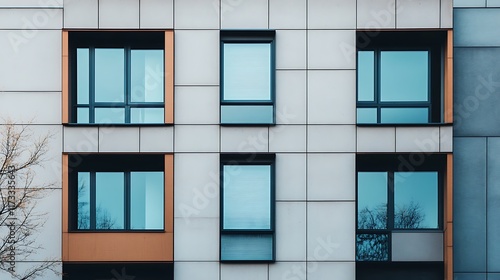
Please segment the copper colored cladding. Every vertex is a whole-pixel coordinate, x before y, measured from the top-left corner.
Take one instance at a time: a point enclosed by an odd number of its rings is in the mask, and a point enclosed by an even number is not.
[[[453,123],[453,31],[448,29],[447,34],[447,43],[445,52],[445,56],[444,85],[444,104],[445,102],[444,111],[444,119],[445,123]]]
[[[164,120],[166,124],[173,124],[174,120],[174,34],[173,30],[165,30],[164,61],[164,112]],[[69,123],[69,98],[70,94],[69,75],[69,41],[68,30],[63,30],[62,33],[62,100],[61,98],[62,106],[62,123],[65,124]],[[130,31],[132,30],[98,30],[104,32],[119,32]],[[89,30],[76,30],[71,32],[86,31],[91,31]],[[150,31],[159,31],[157,30],[140,30],[145,32]]]
[[[165,210],[164,216],[165,232],[69,232],[68,223],[68,190],[69,186],[68,167],[68,156],[66,153],[63,157],[63,175],[62,190],[63,212],[62,216],[63,220],[63,242],[62,246],[63,254],[63,261],[68,262],[93,262],[97,261],[110,262],[116,261],[119,262],[129,261],[133,262],[150,261],[173,261],[173,154],[165,154],[165,196],[164,200]]]
[[[164,62],[164,75],[165,83],[164,87],[165,93],[165,99],[164,103],[165,109],[165,124],[174,124],[174,33],[171,29],[167,31],[165,31],[165,40],[164,53],[165,57]]]

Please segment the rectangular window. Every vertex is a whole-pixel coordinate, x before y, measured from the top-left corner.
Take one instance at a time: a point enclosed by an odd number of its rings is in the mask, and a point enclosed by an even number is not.
[[[221,102],[220,115],[222,124],[275,124],[275,111],[274,107],[275,99],[275,45],[274,41],[275,35],[275,31],[221,31]]]
[[[165,67],[173,62],[165,60],[170,50],[165,50],[165,32],[151,32],[70,32],[69,41],[71,72],[70,81],[72,94],[70,114],[72,123],[87,124],[153,124],[164,123],[166,118],[165,103],[171,100],[165,100],[166,92],[170,92],[165,83]]]
[[[381,32],[375,36],[369,32],[358,32],[357,51],[357,124],[413,124],[440,123],[442,119],[442,83],[443,63],[442,51],[445,45],[446,33],[442,32]]]
[[[357,163],[358,167],[357,174],[357,261],[392,261],[392,235],[394,231],[400,234],[407,232],[417,233],[419,232],[440,231],[442,227],[442,180],[445,159],[440,155],[428,155],[425,161],[411,166],[412,155],[386,156],[365,155],[358,156]]]
[[[262,261],[267,262],[274,261],[274,155],[266,154],[256,155],[250,155],[246,158],[240,155],[236,156],[224,155],[221,159],[221,224],[220,255],[221,261]]]
[[[82,162],[70,172],[70,192],[73,208],[73,218],[71,223],[73,230],[95,230],[99,231],[118,230],[164,230],[164,164],[162,155],[71,155],[70,160]]]

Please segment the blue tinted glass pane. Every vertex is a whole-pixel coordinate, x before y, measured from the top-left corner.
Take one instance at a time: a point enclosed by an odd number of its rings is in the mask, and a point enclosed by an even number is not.
[[[77,123],[89,123],[89,108],[77,108]]]
[[[95,108],[95,123],[125,123],[125,110],[126,109],[117,107],[118,108]]]
[[[79,172],[78,175],[77,197],[78,201],[77,205],[78,205],[77,213],[78,213],[77,229],[90,229],[90,172]]]
[[[125,79],[124,56],[124,49],[95,49],[95,102],[124,102]]]
[[[124,229],[124,173],[116,172],[96,172],[96,229]]]
[[[264,261],[273,259],[273,238],[271,234],[253,235],[229,235],[223,234],[221,237],[221,260],[225,261],[232,260],[236,260],[247,261],[256,260]]]
[[[226,43],[224,46],[223,83],[223,100],[271,100],[271,46],[269,43],[253,44],[234,44]]]
[[[429,79],[429,62],[428,51],[381,51],[380,74],[380,94],[381,101],[428,101]]]
[[[271,225],[271,167],[268,165],[225,165],[223,169],[224,174],[223,191],[223,229],[270,229]]]
[[[89,49],[85,48],[78,48],[77,51],[77,104],[88,104],[89,102]]]
[[[394,205],[394,218],[395,228],[438,228],[438,172],[395,172]]]
[[[131,229],[163,229],[164,215],[164,195],[163,172],[131,172],[131,208],[130,212],[131,218]]]
[[[377,123],[377,108],[358,108],[357,111],[357,123]]]
[[[164,75],[163,50],[131,50],[131,102],[163,102],[164,90]]]
[[[429,115],[428,108],[381,108],[381,122],[384,123],[429,123]]]
[[[221,108],[221,123],[226,124],[270,124],[274,123],[274,106],[270,105],[238,106],[240,105],[222,105]]]
[[[164,109],[162,108],[131,108],[131,123],[164,123]]]
[[[388,176],[387,172],[358,172],[358,229],[383,229],[387,228],[387,215],[388,185]]]
[[[358,88],[358,101],[374,101],[375,72],[374,71],[374,51],[358,51],[358,68],[357,70],[358,80],[357,84]]]
[[[356,261],[389,261],[389,243],[388,234],[357,234],[356,239]]]

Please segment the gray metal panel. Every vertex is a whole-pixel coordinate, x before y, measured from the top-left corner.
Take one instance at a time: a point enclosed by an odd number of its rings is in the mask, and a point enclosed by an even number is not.
[[[500,272],[500,215],[499,217],[500,209],[500,138],[488,138],[488,167],[487,180],[488,184],[487,189],[487,249],[487,267],[488,271]],[[500,276],[494,279],[500,279]]]
[[[443,233],[437,232],[416,232],[408,233],[401,232],[403,233],[392,233],[392,261],[443,261]]]
[[[454,9],[454,43],[456,47],[461,46],[500,46],[500,30],[498,27],[500,24],[500,9],[494,8],[490,8],[486,9],[482,8],[473,8],[469,9]]]
[[[455,137],[454,140],[454,268],[455,272],[486,272],[486,138],[475,138]]]
[[[454,136],[500,136],[500,70],[497,65],[500,65],[500,48],[456,48],[454,55],[454,121],[455,119],[454,132]]]
[[[486,280],[486,274],[484,273],[454,273],[454,280]]]
[[[491,280],[500,280],[500,273],[488,273],[487,276],[488,278],[486,279]]]

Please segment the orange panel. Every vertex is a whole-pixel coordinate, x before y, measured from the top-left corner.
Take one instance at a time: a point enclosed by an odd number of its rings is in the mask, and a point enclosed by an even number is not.
[[[453,123],[453,31],[449,30],[447,34],[447,44],[445,54],[446,52],[445,58],[444,89],[444,93],[445,111],[444,115],[446,123]]]
[[[164,73],[165,83],[165,123],[170,124],[174,124],[174,31],[170,30],[165,32],[165,45],[164,49],[165,59],[165,69]]]
[[[446,187],[445,194],[446,195],[445,199],[446,211],[445,209],[446,214],[445,221],[449,223],[453,223],[453,155],[448,153],[447,158],[447,169],[446,184],[445,189]]]
[[[164,171],[165,177],[165,231],[168,232],[173,233],[174,229],[173,230],[174,220],[174,198],[173,200],[174,194],[174,167],[173,158],[174,158],[172,154],[166,154],[165,157],[165,173]]]
[[[98,261],[115,261],[119,262],[130,261],[173,261],[173,233],[148,233],[70,233],[68,243],[69,251],[68,258],[62,261],[83,261],[87,262]]]
[[[68,31],[63,30],[62,33],[62,100],[61,98],[62,106],[62,123],[66,125],[69,121],[69,62]]]

